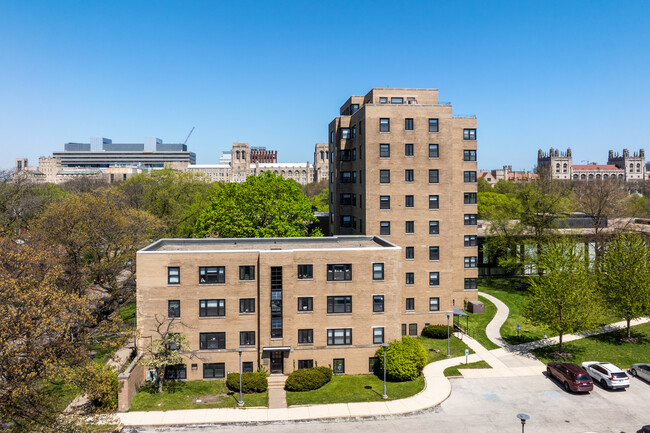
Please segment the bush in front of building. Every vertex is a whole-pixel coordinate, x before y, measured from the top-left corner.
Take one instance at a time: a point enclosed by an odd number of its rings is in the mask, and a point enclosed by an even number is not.
[[[421,334],[424,337],[435,339],[446,339],[449,333],[450,336],[453,335],[453,329],[451,326],[441,325],[429,325],[424,327]]]
[[[392,381],[407,381],[412,380],[418,377],[420,372],[426,364],[428,358],[427,353],[423,346],[414,338],[406,336],[400,341],[391,342],[386,349],[386,374],[388,379]],[[383,373],[384,365],[384,347],[377,349],[375,354],[379,365],[379,371]]]
[[[331,380],[333,374],[332,369],[325,367],[315,367],[313,368],[294,370],[287,378],[285,385],[285,389],[289,391],[294,391],[298,392],[314,390],[320,388],[326,384]]]
[[[265,392],[268,388],[268,381],[266,373],[263,369],[259,371],[243,373],[241,378],[242,392],[245,393],[260,393]],[[233,391],[239,391],[240,382],[239,373],[228,373],[226,383],[228,388]]]

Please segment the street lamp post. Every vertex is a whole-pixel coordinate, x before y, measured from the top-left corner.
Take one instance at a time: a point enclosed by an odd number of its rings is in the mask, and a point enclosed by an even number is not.
[[[386,399],[388,398],[386,388],[386,350],[388,346],[388,344],[386,343],[382,343],[383,352],[384,356],[383,371],[383,381],[384,383],[382,399]]]
[[[449,324],[451,313],[449,312],[446,313],[447,318],[447,322],[448,338],[447,337],[448,343],[447,358],[450,358],[450,337]]]
[[[238,347],[237,351],[239,354],[239,397],[238,406],[240,407],[244,406],[244,403],[242,397],[242,355],[243,349]]]
[[[524,428],[526,421],[526,420],[530,419],[530,416],[524,413],[519,413],[521,414],[517,414],[517,418],[521,420],[522,429],[522,433],[524,433]]]

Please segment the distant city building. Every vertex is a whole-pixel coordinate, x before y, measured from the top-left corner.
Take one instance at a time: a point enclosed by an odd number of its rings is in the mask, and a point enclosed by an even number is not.
[[[540,149],[538,153],[537,163],[538,167],[548,167],[554,179],[577,180],[614,179],[625,181],[632,181],[643,180],[647,178],[646,161],[644,149],[640,149],[640,151],[631,155],[628,149],[624,149],[622,155],[609,150],[608,161],[606,165],[594,163],[578,165],[573,165],[572,152],[569,147],[566,152],[561,152],[556,149],[550,148],[549,153],[545,153]]]
[[[533,173],[525,171],[513,171],[511,165],[505,165],[502,169],[498,169],[487,171],[479,171],[476,177],[485,179],[492,187],[500,180],[521,181],[533,179],[537,177],[537,175]]]

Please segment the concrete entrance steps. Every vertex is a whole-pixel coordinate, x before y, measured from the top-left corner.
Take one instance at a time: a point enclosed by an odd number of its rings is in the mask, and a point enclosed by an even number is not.
[[[270,375],[268,378],[268,385],[269,409],[287,408],[286,395],[286,391],[284,390],[285,382],[287,377],[283,375]]]

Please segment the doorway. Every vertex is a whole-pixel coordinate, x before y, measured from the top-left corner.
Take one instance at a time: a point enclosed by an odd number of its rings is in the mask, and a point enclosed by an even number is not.
[[[283,374],[284,354],[282,351],[272,351],[270,355],[271,360],[270,363],[270,374]]]

